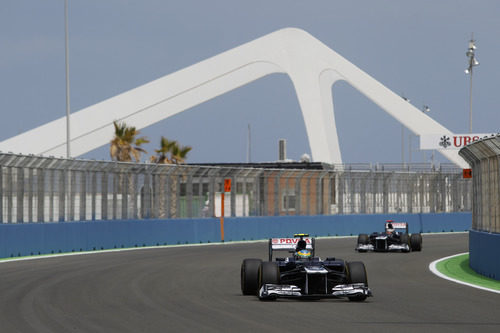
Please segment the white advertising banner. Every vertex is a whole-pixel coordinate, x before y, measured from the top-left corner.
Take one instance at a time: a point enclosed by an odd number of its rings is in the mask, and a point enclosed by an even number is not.
[[[477,140],[494,136],[498,135],[498,133],[464,134],[441,133],[439,134],[432,134],[424,135],[420,136],[420,149],[425,150],[458,150],[471,143]]]

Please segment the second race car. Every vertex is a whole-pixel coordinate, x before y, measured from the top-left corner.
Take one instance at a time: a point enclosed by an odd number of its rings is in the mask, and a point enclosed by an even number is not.
[[[365,234],[361,234],[358,236],[356,250],[359,252],[376,251],[381,252],[398,251],[402,252],[421,251],[422,247],[422,237],[420,233],[414,233],[410,235],[408,232],[408,223],[404,222],[395,222],[392,220],[387,220],[385,223],[385,228],[384,232],[374,232],[369,235]]]

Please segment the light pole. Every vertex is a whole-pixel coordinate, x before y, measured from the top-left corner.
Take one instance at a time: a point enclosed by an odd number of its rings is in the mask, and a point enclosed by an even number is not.
[[[247,142],[247,163],[250,163],[251,161],[251,128],[249,123],[248,125]]]
[[[473,38],[473,34],[471,35],[471,39],[469,42],[469,47],[467,52],[466,53],[467,58],[468,56],[468,61],[469,65],[467,69],[465,71],[466,74],[470,74],[470,98],[469,119],[469,133],[472,133],[472,97],[473,67],[479,65],[479,63],[475,57],[475,49],[476,51],[475,41]]]
[[[401,154],[402,164],[403,166],[405,162],[404,161],[404,125],[401,125]]]
[[[422,111],[423,113],[427,113],[430,112],[430,107],[427,105],[423,105]],[[426,161],[426,157],[425,150],[423,150],[423,160],[425,164]],[[434,149],[432,152],[432,162],[434,159]]]
[[[65,52],[66,86],[66,117],[67,151],[67,158],[71,158],[70,147],[70,98],[69,75],[69,53],[68,48],[69,50],[68,39],[68,2],[69,1],[65,0]]]

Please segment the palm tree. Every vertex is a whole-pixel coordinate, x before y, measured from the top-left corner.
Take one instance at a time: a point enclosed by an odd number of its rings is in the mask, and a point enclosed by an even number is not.
[[[152,163],[163,164],[170,164],[172,163],[168,155],[176,143],[176,141],[170,141],[164,137],[162,135],[160,145],[160,149],[156,149],[157,156],[151,156],[150,160],[151,160]]]
[[[160,144],[160,149],[154,151],[158,154],[150,158],[151,162],[161,164],[181,164],[185,163],[185,159],[187,158],[187,154],[191,151],[192,147],[188,146],[180,146],[177,141],[173,140],[169,140],[162,136]]]
[[[112,160],[124,162],[132,162],[132,155],[136,162],[139,162],[141,153],[147,153],[144,149],[140,147],[143,143],[147,143],[150,141],[145,137],[138,137],[139,131],[133,126],[127,126],[125,122],[121,122],[113,121],[115,132],[114,137],[110,143],[110,155]],[[126,179],[124,174],[120,173],[118,176],[119,191],[123,191],[123,194],[127,199],[129,210],[127,214],[131,213],[133,209],[131,203],[133,203],[135,199],[135,190],[133,182],[133,174],[128,174],[128,191],[126,191],[125,179]]]
[[[150,158],[152,163],[165,164],[180,164],[184,163],[188,153],[192,148],[189,146],[180,146],[176,140],[169,140],[162,136],[160,143],[160,149],[155,150],[157,155]],[[170,190],[171,195],[170,214],[171,217],[176,217],[177,213],[177,192],[178,180],[177,175],[173,175]],[[161,218],[165,217],[165,191],[160,190],[159,202],[160,206],[158,210],[160,219]],[[159,182],[160,189],[164,189],[166,181],[165,175],[161,174]]]
[[[118,123],[118,122],[114,120],[115,134],[113,139],[110,143],[110,155],[112,160],[127,162],[132,162],[132,155],[137,163],[140,159],[141,153],[148,153],[140,146],[145,143],[149,143],[149,140],[145,137],[137,137],[140,133],[134,126],[127,126],[125,122]]]
[[[179,146],[174,140],[175,144],[172,146],[171,155],[171,159],[172,163],[177,164],[181,164],[185,163],[185,159],[187,158],[187,154],[191,151],[192,147],[188,146]]]

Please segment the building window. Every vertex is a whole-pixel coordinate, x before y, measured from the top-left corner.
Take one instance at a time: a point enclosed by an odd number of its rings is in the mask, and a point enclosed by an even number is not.
[[[282,210],[285,211],[294,211],[296,208],[296,199],[295,192],[293,191],[288,191],[287,193],[283,193],[282,196]]]

